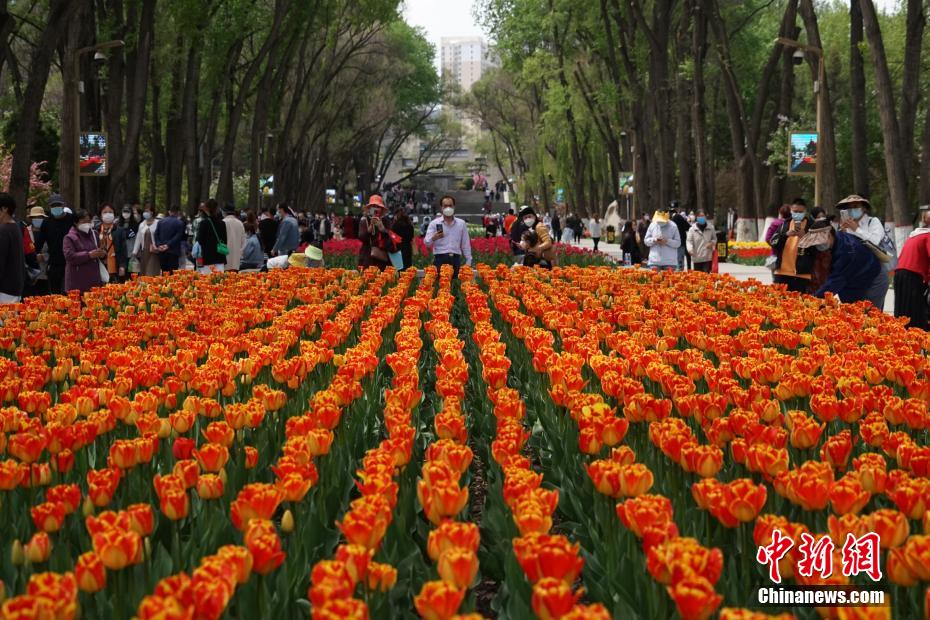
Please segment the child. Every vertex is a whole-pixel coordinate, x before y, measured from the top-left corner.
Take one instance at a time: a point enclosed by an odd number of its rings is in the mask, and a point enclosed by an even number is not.
[[[528,250],[536,246],[539,242],[539,238],[536,232],[532,230],[528,230],[522,233],[520,247],[525,251],[522,264],[527,267],[532,267],[541,263],[540,257],[536,254],[529,252]]]

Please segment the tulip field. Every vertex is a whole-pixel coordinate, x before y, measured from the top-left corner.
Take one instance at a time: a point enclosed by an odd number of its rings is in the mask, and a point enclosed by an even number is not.
[[[481,264],[452,273],[295,269],[268,273],[140,278],[77,296],[36,298],[0,312],[0,619],[21,618],[275,618],[576,619],[924,618],[930,616],[930,391],[928,335],[880,313],[711,274],[568,266],[549,271]],[[884,591],[885,606],[834,607],[760,606],[755,589],[779,582],[783,585],[858,585]]]

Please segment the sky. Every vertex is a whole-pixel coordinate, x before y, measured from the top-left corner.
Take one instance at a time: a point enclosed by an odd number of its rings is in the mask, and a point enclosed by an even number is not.
[[[404,14],[409,24],[423,28],[429,40],[434,46],[436,50],[436,56],[435,65],[439,68],[440,38],[445,37],[468,36],[486,36],[482,28],[476,24],[473,15],[473,0],[405,0],[405,9]]]
[[[486,36],[482,27],[476,23],[473,14],[474,0],[405,0],[405,9],[404,14],[408,23],[423,28],[436,49],[435,65],[439,68],[440,39],[444,37],[465,36]],[[888,11],[893,10],[901,0],[875,0],[876,7],[880,10]]]

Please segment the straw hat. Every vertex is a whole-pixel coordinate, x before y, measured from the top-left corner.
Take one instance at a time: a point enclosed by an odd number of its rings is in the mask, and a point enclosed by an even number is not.
[[[837,208],[841,208],[845,205],[860,203],[864,204],[865,207],[871,211],[872,207],[869,201],[863,197],[858,195],[849,195],[838,203],[836,204]]]
[[[322,249],[318,247],[311,244],[306,247],[304,254],[308,260],[319,261],[323,259],[323,253]]]
[[[46,218],[47,216],[43,208],[39,206],[34,206],[29,210],[28,217],[31,218]]]

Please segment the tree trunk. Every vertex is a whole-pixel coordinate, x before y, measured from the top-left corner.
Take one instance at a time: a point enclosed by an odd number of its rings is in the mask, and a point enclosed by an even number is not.
[[[924,0],[907,0],[906,32],[902,84],[902,97],[899,118],[900,143],[902,150],[902,162],[906,179],[910,179],[913,172],[914,137],[916,116],[920,98],[920,81],[922,42],[926,20]],[[908,188],[908,198],[910,195],[910,188]]]
[[[88,0],[52,0],[49,8],[48,19],[32,55],[26,88],[18,116],[18,124],[15,135],[9,184],[9,192],[16,202],[18,210],[25,211],[30,184],[30,172],[32,161],[32,153],[53,55],[63,34],[66,30],[66,25],[78,9],[83,9]],[[72,159],[73,165],[77,164],[76,159]]]
[[[693,161],[693,148],[690,109],[691,91],[694,85],[679,71],[676,76],[676,84],[677,90],[675,102],[675,109],[677,118],[676,127],[676,151],[678,167],[678,195],[682,208],[689,210],[695,209],[695,185]],[[690,21],[688,15],[682,15],[677,35],[676,50],[676,60],[679,65],[689,57],[690,47],[689,27]]]
[[[830,100],[829,82],[826,70],[823,71],[823,83],[818,86],[822,89],[823,104],[821,118],[821,135],[819,139],[817,158],[821,167],[821,196],[814,197],[821,202],[820,206],[830,209],[839,199],[836,185],[837,175],[837,157],[832,104]],[[811,0],[801,0],[800,11],[805,27],[809,44],[823,50],[815,11]],[[812,64],[813,79],[817,81],[817,61]],[[826,58],[820,57],[819,62],[826,62]]]
[[[850,2],[850,71],[851,141],[851,156],[853,188],[854,193],[866,197],[870,195],[870,184],[868,159],[867,121],[866,106],[867,99],[864,63],[860,47],[863,42],[863,25],[861,8],[857,0]]]
[[[710,213],[714,206],[708,186],[714,172],[709,164],[707,150],[705,95],[704,64],[707,50],[707,19],[700,2],[691,1],[694,20],[692,35],[692,50],[693,66],[691,108],[693,139],[695,150],[696,184],[696,208]]]
[[[122,204],[128,196],[130,172],[130,167],[138,163],[137,154],[143,124],[152,50],[154,46],[154,28],[156,0],[143,0],[141,13],[137,28],[134,21],[130,21],[138,42],[133,52],[135,61],[128,69],[126,84],[125,136],[121,152],[112,154],[115,159],[110,171],[109,200],[115,204]]]
[[[200,178],[201,170],[198,155],[199,142],[197,104],[200,86],[200,46],[201,38],[197,37],[192,42],[188,56],[181,119],[184,148],[184,157],[187,180],[187,207],[189,211],[194,211],[201,200],[201,189]],[[182,206],[180,201],[177,206]]]
[[[869,43],[875,75],[879,114],[883,136],[885,163],[893,217],[895,222],[898,247],[902,245],[912,226],[912,215],[908,206],[906,169],[904,164],[903,153],[894,97],[892,82],[877,14],[872,0],[860,0],[866,37]]]

